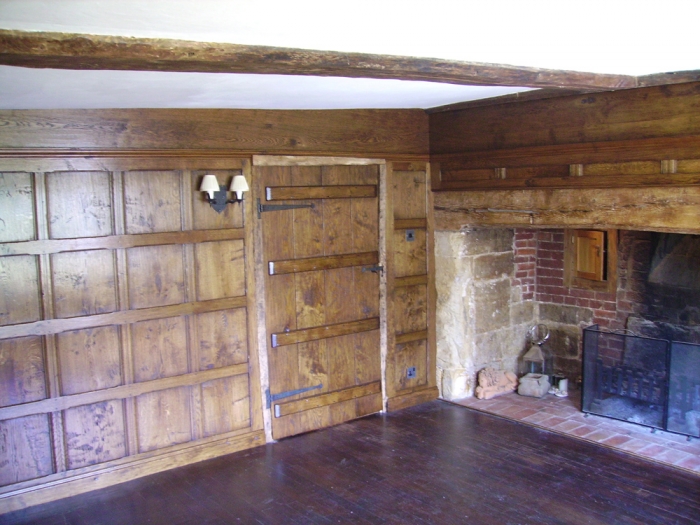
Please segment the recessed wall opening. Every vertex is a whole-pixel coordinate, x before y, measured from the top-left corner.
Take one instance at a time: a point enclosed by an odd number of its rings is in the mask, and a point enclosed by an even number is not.
[[[566,278],[566,244],[568,229],[489,228],[436,232],[436,282],[438,290],[438,372],[444,398],[457,399],[473,395],[477,372],[486,366],[517,372],[519,360],[528,347],[526,332],[533,324],[542,323],[547,325],[551,333],[547,346],[552,355],[555,372],[568,378],[570,385],[580,384],[582,373],[582,329],[595,324],[602,330],[623,332],[649,338],[667,339],[690,344],[700,343],[700,235],[623,230],[614,231],[615,243],[606,257],[614,259],[615,286],[611,289],[601,284],[588,287]]]

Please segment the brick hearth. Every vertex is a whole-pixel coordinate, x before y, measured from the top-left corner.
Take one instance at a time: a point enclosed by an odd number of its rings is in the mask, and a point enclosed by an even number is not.
[[[505,395],[489,400],[480,400],[474,397],[453,401],[457,404],[555,432],[602,445],[644,458],[695,473],[700,476],[700,439],[693,438],[689,442],[685,436],[656,430],[655,434],[648,428],[633,424],[593,415],[586,416],[581,410],[580,392],[573,392],[568,398],[560,398],[548,394],[543,399],[521,396],[515,393]]]

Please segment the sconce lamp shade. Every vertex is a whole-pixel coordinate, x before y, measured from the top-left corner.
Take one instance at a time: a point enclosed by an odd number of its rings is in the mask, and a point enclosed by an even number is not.
[[[215,175],[208,174],[204,176],[204,177],[200,186],[200,191],[208,193],[210,199],[214,199],[214,193],[219,191],[220,189],[218,181]]]
[[[249,191],[249,187],[247,181],[243,175],[236,175],[233,179],[230,187],[230,191],[235,192],[236,197],[239,201],[242,200],[242,196],[243,192]]]

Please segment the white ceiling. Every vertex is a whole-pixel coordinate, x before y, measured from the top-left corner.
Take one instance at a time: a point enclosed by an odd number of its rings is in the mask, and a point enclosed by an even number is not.
[[[700,55],[696,37],[700,2],[693,0],[591,0],[575,2],[561,0],[417,1],[407,0],[297,1],[227,0],[0,0],[0,28],[8,29],[148,37],[411,56],[603,73],[638,75],[700,69]],[[526,88],[467,86],[409,81],[265,75],[99,71],[40,70],[0,66],[0,109],[167,107],[293,109],[378,108],[426,108],[522,91]]]

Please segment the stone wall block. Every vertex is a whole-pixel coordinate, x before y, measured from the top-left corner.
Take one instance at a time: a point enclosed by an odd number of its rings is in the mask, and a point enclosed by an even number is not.
[[[474,286],[474,304],[475,308],[474,315],[474,329],[477,334],[499,329],[510,325],[510,279],[502,279],[504,280],[492,281],[484,283],[479,283]]]
[[[469,256],[492,253],[498,253],[512,251],[513,247],[513,230],[497,228],[495,229],[484,229],[463,231],[465,241],[463,249],[463,256]]]
[[[548,325],[550,330],[550,338],[545,344],[547,349],[555,356],[555,366],[559,358],[578,358],[580,355],[582,332],[580,326],[560,325],[556,325],[552,326]]]
[[[514,253],[512,251],[504,253],[483,255],[474,258],[474,267],[473,271],[474,279],[481,280],[498,279],[506,276],[511,277],[514,272]]]
[[[442,377],[439,382],[441,397],[448,400],[452,400],[461,399],[473,395],[476,384],[476,378],[466,369],[461,369],[446,369],[442,370]]]
[[[525,324],[532,325],[536,324],[535,310],[533,301],[527,301],[525,302],[511,304],[511,313],[510,311],[511,324],[516,325]]]
[[[576,325],[583,324],[587,326],[591,324],[593,319],[593,313],[591,309],[579,307],[548,303],[540,303],[539,308],[540,322],[546,323],[549,321],[564,324]]]

